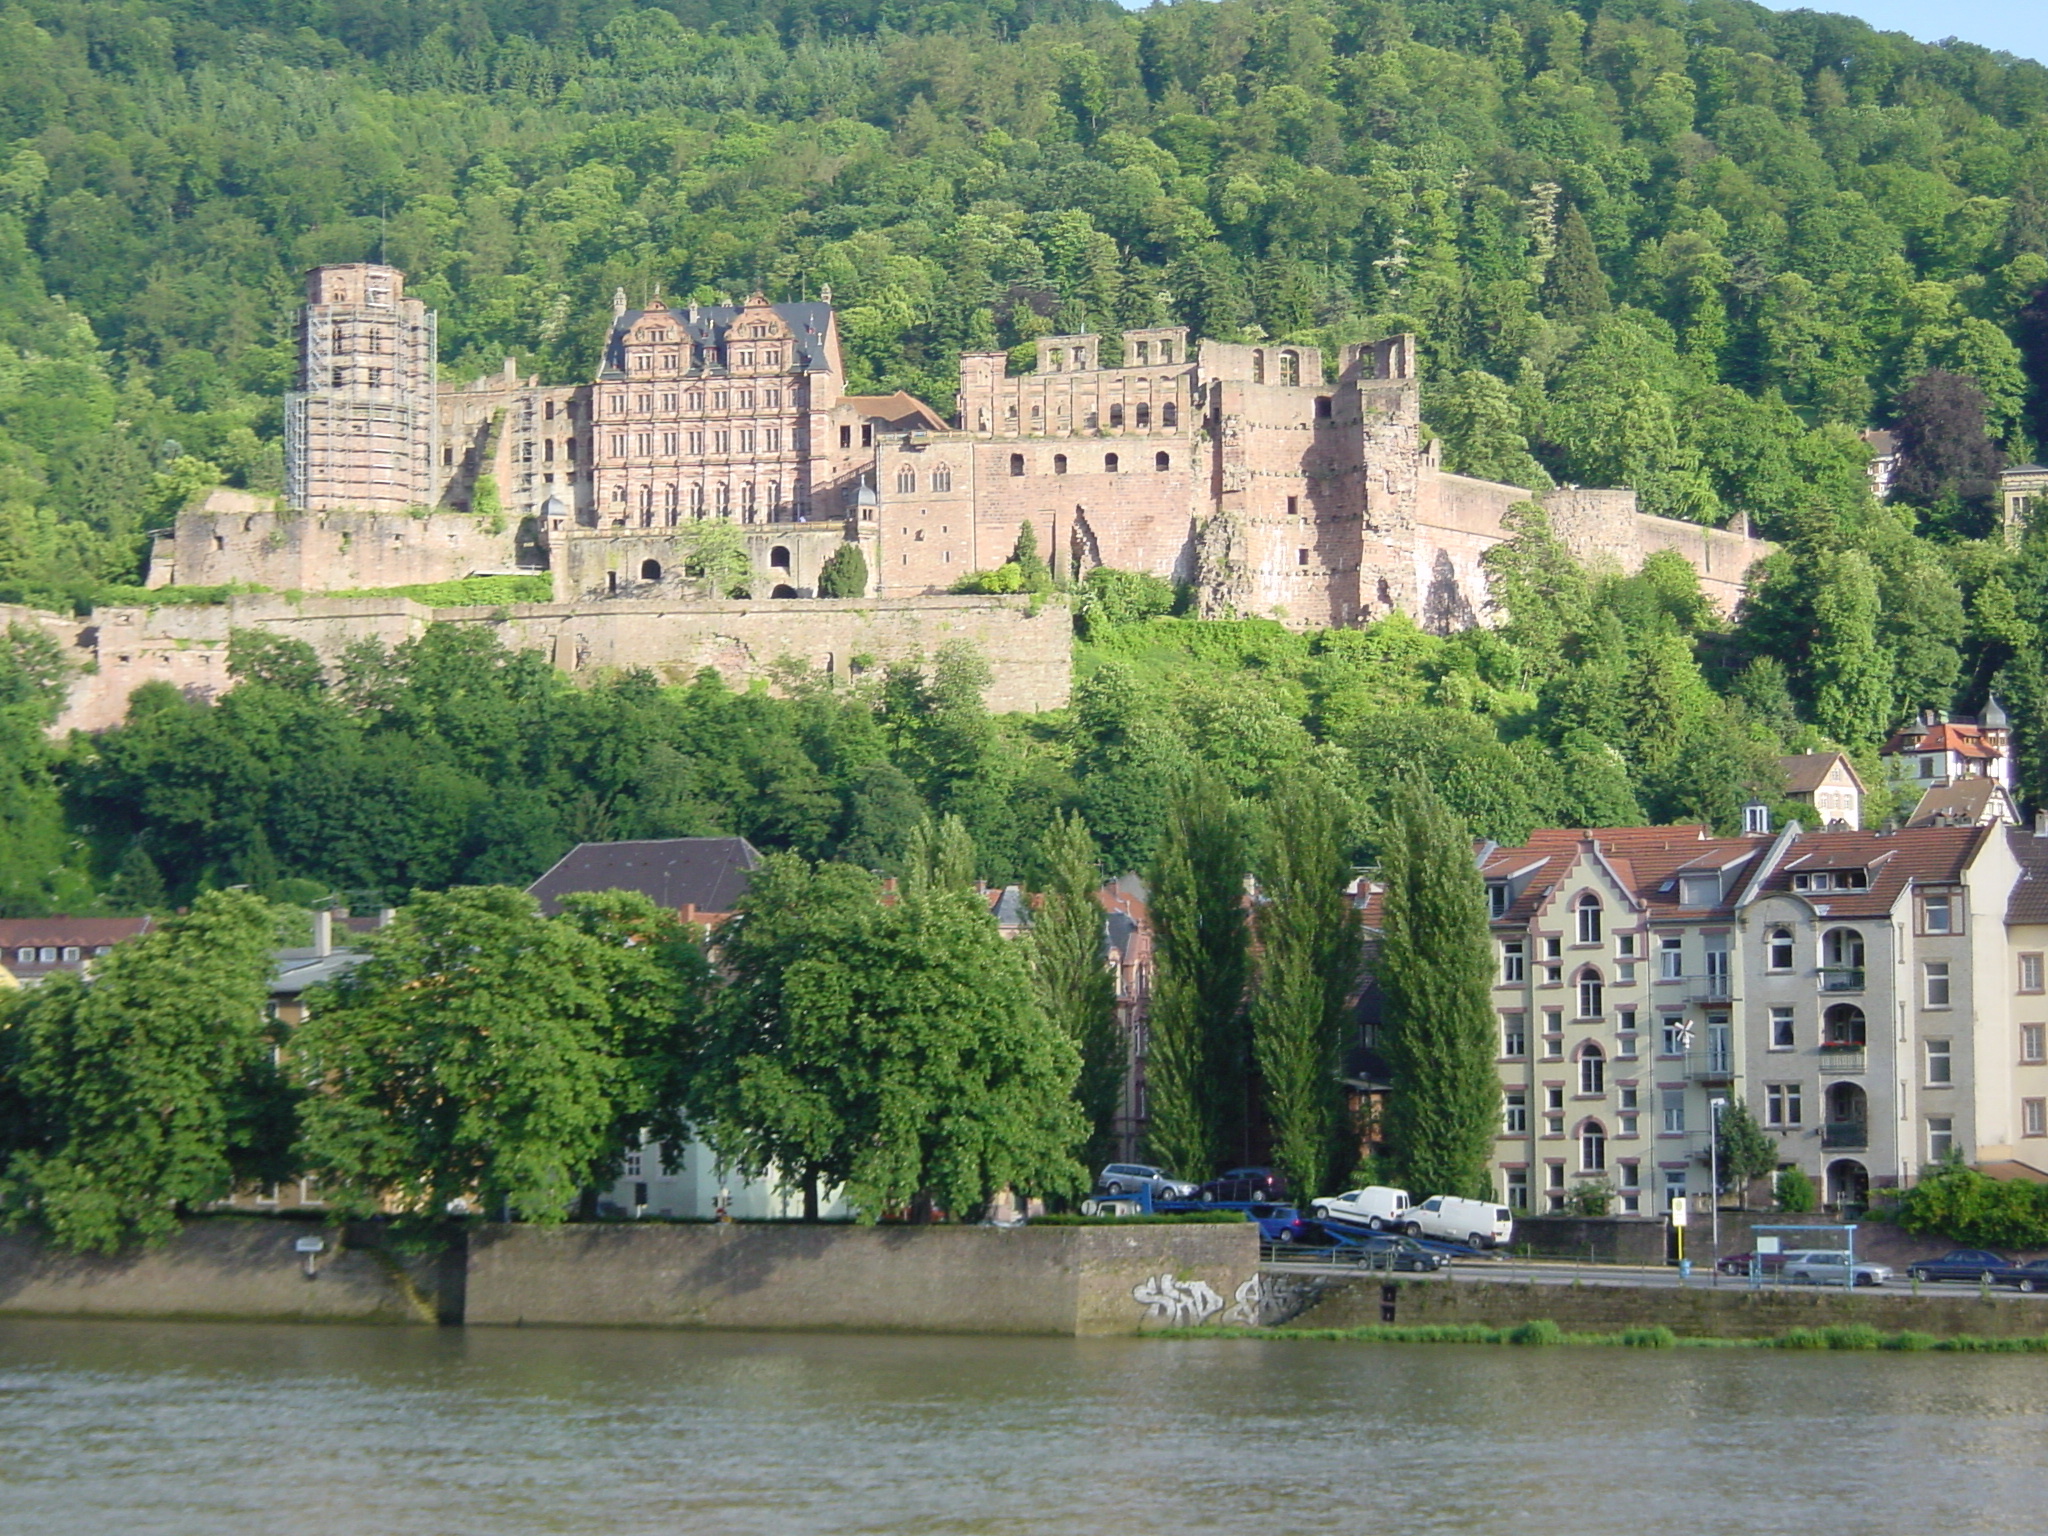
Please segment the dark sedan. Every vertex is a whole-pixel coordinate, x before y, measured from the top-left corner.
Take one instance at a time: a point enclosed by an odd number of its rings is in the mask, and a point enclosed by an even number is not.
[[[1229,1170],[1199,1187],[1195,1198],[1207,1202],[1243,1202],[1284,1200],[1289,1193],[1285,1177],[1269,1167],[1242,1167]]]
[[[1725,1275],[1746,1277],[1750,1275],[1753,1261],[1758,1257],[1749,1251],[1723,1256],[1717,1263],[1717,1270]],[[1775,1276],[1784,1268],[1786,1255],[1782,1252],[1761,1255],[1761,1273],[1766,1276]]]
[[[2003,1274],[2016,1268],[2008,1260],[1989,1250],[1957,1249],[1938,1259],[1913,1262],[1906,1267],[1910,1279],[1921,1282],[1948,1281],[1983,1283],[1997,1283]]]
[[[2048,1291],[2048,1259],[2037,1259],[2022,1265],[2010,1266],[1999,1272],[1996,1283],[2010,1285],[2023,1292],[2031,1293]]]
[[[1449,1260],[1443,1253],[1431,1249],[1406,1236],[1377,1235],[1360,1239],[1349,1245],[1349,1251],[1369,1255],[1368,1267],[1404,1272],[1433,1273],[1445,1267]]]

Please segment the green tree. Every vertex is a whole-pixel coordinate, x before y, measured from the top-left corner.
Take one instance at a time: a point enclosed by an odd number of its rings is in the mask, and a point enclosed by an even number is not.
[[[1541,491],[1550,490],[1555,482],[1531,454],[1511,389],[1499,379],[1480,370],[1465,370],[1432,395],[1429,420],[1442,434],[1446,466],[1461,474]]]
[[[1052,573],[1039,552],[1037,537],[1033,524],[1027,519],[1021,522],[1009,562],[1017,568],[1025,590],[1042,591],[1051,588]]]
[[[57,976],[8,1004],[0,1039],[0,1073],[22,1118],[8,1136],[0,1206],[14,1223],[34,1219],[65,1247],[110,1253],[130,1241],[159,1241],[175,1230],[179,1216],[229,1195],[238,1174],[279,1174],[266,1133],[287,1093],[271,1064],[272,1038],[264,1016],[275,927],[269,904],[247,893],[218,891],[200,897],[191,910],[98,961],[90,980]]]
[[[1372,965],[1383,995],[1382,1039],[1394,1085],[1387,1109],[1388,1140],[1408,1188],[1422,1192],[1484,1198],[1490,1193],[1488,1166],[1502,1101],[1495,1069],[1495,1025],[1491,1002],[1492,961],[1484,898],[1467,833],[1430,789],[1408,782],[1396,793],[1391,824],[1383,836],[1381,940]]]
[[[1819,1202],[1813,1180],[1802,1170],[1794,1166],[1777,1172],[1774,1194],[1778,1210],[1786,1214],[1803,1214],[1815,1211]]]
[[[1850,748],[1870,744],[1890,725],[1893,685],[1891,659],[1878,644],[1879,603],[1876,579],[1869,557],[1858,549],[1822,553],[1815,562],[1813,610],[1814,632],[1808,654],[1815,722],[1835,740]]]
[[[1746,1210],[1749,1185],[1775,1171],[1781,1150],[1777,1141],[1764,1130],[1741,1099],[1733,1099],[1720,1111],[1716,1130],[1718,1167],[1721,1180],[1720,1192],[1742,1191],[1742,1205]]]
[[[1343,1150],[1344,1110],[1340,1074],[1349,1021],[1346,1005],[1358,982],[1361,941],[1360,922],[1346,890],[1351,874],[1345,839],[1346,806],[1324,781],[1302,773],[1278,787],[1267,810],[1256,921],[1258,965],[1251,1009],[1253,1054],[1264,1089],[1276,1165],[1284,1173],[1297,1200],[1305,1201],[1327,1191],[1333,1174],[1350,1169]]]
[[[1047,872],[1042,901],[1033,916],[1028,943],[1032,974],[1041,1008],[1063,1029],[1081,1061],[1075,1092],[1090,1131],[1084,1159],[1093,1168],[1115,1157],[1115,1123],[1122,1104],[1128,1065],[1127,1041],[1118,1016],[1113,975],[1105,962],[1105,913],[1098,895],[1101,877],[1095,845],[1080,817],[1069,814],[1056,820],[1046,840],[1044,863]]]
[[[1149,880],[1154,948],[1154,976],[1150,1021],[1148,1144],[1155,1159],[1184,1177],[1204,1178],[1239,1147],[1249,1090],[1244,1008],[1250,962],[1243,887],[1247,864],[1236,806],[1214,775],[1199,769],[1182,781],[1171,797]]]
[[[1558,227],[1555,250],[1544,278],[1543,302],[1546,312],[1560,320],[1583,322],[1608,311],[1611,301],[1608,281],[1602,270],[1590,230],[1576,203],[1567,203]]]
[[[563,1220],[580,1191],[616,1166],[618,1128],[630,1108],[636,1081],[613,1016],[615,989],[645,1007],[644,978],[612,949],[623,945],[622,926],[641,924],[666,947],[647,912],[595,905],[571,922],[545,919],[531,896],[503,887],[469,887],[420,896],[370,939],[371,957],[311,999],[312,1015],[294,1034],[293,1060],[308,1081],[324,1085],[303,1105],[300,1153],[339,1210],[368,1214],[393,1203],[412,1215],[434,1220],[456,1199],[478,1200],[487,1214],[509,1209],[536,1223]]]
[[[844,599],[865,597],[870,573],[865,558],[858,543],[849,541],[840,545],[826,561],[820,571],[817,591],[821,598]]]

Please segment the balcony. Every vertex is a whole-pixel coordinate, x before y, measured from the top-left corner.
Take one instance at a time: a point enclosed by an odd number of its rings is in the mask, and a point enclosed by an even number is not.
[[[1820,972],[1820,990],[1824,993],[1852,993],[1865,991],[1866,973],[1863,967],[1821,967]]]
[[[1824,1124],[1822,1128],[1822,1145],[1825,1150],[1865,1150],[1868,1146],[1867,1124],[1862,1121],[1836,1121]]]
[[[1725,1044],[1686,1052],[1685,1063],[1686,1077],[1703,1082],[1727,1082],[1733,1079],[1732,1049]]]
[[[1731,999],[1731,978],[1725,974],[1712,974],[1688,978],[1687,994],[1692,1001],[1703,1004],[1724,1003]]]
[[[1860,1074],[1866,1072],[1868,1055],[1866,1047],[1859,1045],[1836,1045],[1822,1044],[1819,1055],[1820,1071],[1825,1074],[1855,1073]]]

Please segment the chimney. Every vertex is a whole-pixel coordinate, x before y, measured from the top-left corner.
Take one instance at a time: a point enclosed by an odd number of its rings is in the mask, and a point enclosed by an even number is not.
[[[324,908],[313,911],[313,950],[316,957],[327,957],[333,952],[332,929],[333,914],[331,909]]]
[[[2034,835],[2038,838],[2048,838],[2048,810],[2037,810],[2034,822]]]

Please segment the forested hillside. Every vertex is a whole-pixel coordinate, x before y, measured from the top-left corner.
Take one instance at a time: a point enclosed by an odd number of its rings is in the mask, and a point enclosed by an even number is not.
[[[456,736],[421,657],[385,658],[337,691],[272,680],[209,720],[162,698],[100,745],[35,747],[41,659],[24,647],[0,693],[8,747],[9,908],[86,901],[127,861],[129,903],[154,857],[176,896],[233,877],[387,888],[522,875],[569,837],[699,827],[887,863],[887,828],[929,806],[966,815],[991,874],[1027,873],[1052,810],[1079,806],[1123,860],[1150,842],[1160,780],[1190,753],[1215,757],[1241,792],[1259,794],[1278,762],[1323,761],[1358,806],[1361,852],[1385,768],[1444,763],[1480,830],[1511,834],[1534,819],[1727,818],[1783,749],[1836,741],[1867,759],[1886,727],[1920,703],[1975,706],[1995,681],[2018,725],[2030,791],[2043,792],[2048,552],[1995,538],[1992,476],[2048,436],[2048,70],[1964,45],[1926,47],[1847,19],[1718,0],[1193,0],[1134,13],[1086,0],[627,5],[606,0],[26,0],[0,9],[0,600],[82,606],[137,575],[143,533],[212,479],[275,489],[293,307],[305,265],[386,255],[440,313],[444,359],[457,378],[514,354],[561,380],[587,375],[614,287],[684,298],[834,292],[856,383],[951,403],[953,355],[1061,330],[1180,320],[1206,333],[1342,342],[1409,328],[1422,338],[1429,415],[1452,468],[1525,483],[1630,484],[1650,509],[1714,524],[1743,513],[1784,545],[1736,626],[1715,624],[1671,569],[1608,587],[1568,569],[1534,526],[1500,560],[1505,632],[1441,640],[1398,624],[1325,637],[1149,617],[1164,596],[1111,580],[1091,600],[1080,697],[1068,717],[1029,723],[977,715],[963,671],[898,679],[874,698],[780,702],[622,683],[583,696],[506,658],[468,658],[501,680],[507,747]],[[375,805],[321,812],[356,829],[350,854],[291,793],[314,765]],[[1908,457],[1892,504],[1869,499],[1861,429],[1896,426]],[[805,792],[782,807],[718,712],[740,711]],[[550,711],[584,712],[589,753],[535,724]],[[430,858],[368,829],[442,827]],[[625,710],[640,747],[613,746],[601,710]],[[461,777],[427,812],[416,803],[435,773]]]

